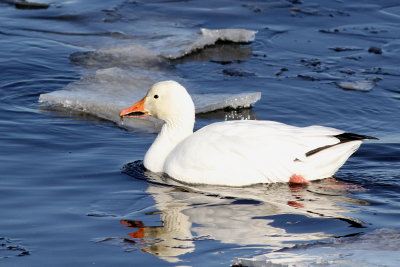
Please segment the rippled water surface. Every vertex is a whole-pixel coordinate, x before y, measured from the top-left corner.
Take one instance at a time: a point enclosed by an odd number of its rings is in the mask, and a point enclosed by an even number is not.
[[[400,6],[398,1],[287,1],[85,1],[53,1],[47,9],[21,9],[10,1],[0,1],[0,141],[0,195],[0,266],[7,266],[137,266],[226,266],[232,264],[318,264],[374,266],[378,257],[382,265],[393,266],[399,261],[400,241],[399,209],[400,205],[400,120],[398,115],[400,102]],[[104,72],[117,74],[121,71],[135,75],[137,83],[167,78],[180,81],[194,94],[262,92],[262,98],[251,109],[223,110],[197,115],[196,128],[224,119],[268,119],[301,126],[317,124],[339,128],[352,132],[379,137],[378,141],[366,142],[333,178],[316,182],[308,186],[292,186],[281,184],[236,188],[196,187],[181,184],[144,171],[140,161],[155,137],[155,128],[144,126],[140,129],[127,130],[110,121],[77,110],[39,104],[39,95],[72,87],[81,94],[87,89],[75,86],[77,80]],[[174,51],[176,42],[183,44],[202,29],[240,28],[257,31],[255,41],[248,43],[218,43],[177,59],[168,58],[166,52]],[[109,111],[116,96],[112,84],[119,80],[117,75],[102,84],[108,90],[104,102]],[[106,50],[111,52],[105,57],[90,57]],[[89,87],[96,83],[86,78]]]

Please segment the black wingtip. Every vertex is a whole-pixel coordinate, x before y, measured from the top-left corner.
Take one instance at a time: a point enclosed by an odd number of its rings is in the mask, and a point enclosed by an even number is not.
[[[338,135],[333,136],[339,139],[341,143],[358,140],[362,140],[369,139],[379,140],[378,138],[370,136],[364,135],[362,135],[351,133],[346,132]]]
[[[378,138],[369,136],[350,133],[345,132],[345,133],[333,136],[339,139],[339,143],[332,145],[328,145],[317,148],[310,151],[306,153],[306,155],[307,157],[315,154],[321,151],[334,146],[340,144],[353,141],[360,140],[372,139],[379,140]]]

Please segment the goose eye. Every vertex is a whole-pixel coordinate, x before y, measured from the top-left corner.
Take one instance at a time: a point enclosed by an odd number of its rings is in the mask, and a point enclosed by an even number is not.
[[[156,100],[159,96],[158,95],[154,95],[154,97]]]

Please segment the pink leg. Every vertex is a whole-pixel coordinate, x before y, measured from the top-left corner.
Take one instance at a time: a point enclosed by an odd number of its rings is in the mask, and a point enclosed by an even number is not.
[[[299,208],[304,208],[304,204],[301,203],[296,201],[288,201],[287,204],[292,207]]]
[[[300,184],[310,184],[310,182],[306,180],[303,176],[295,174],[293,174],[290,178],[289,183]]]

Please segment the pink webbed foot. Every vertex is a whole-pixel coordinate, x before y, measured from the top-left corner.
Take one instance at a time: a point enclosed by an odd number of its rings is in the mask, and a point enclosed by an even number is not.
[[[290,178],[289,181],[289,183],[300,184],[305,184],[303,185],[310,184],[310,182],[305,179],[302,175],[293,174]]]

